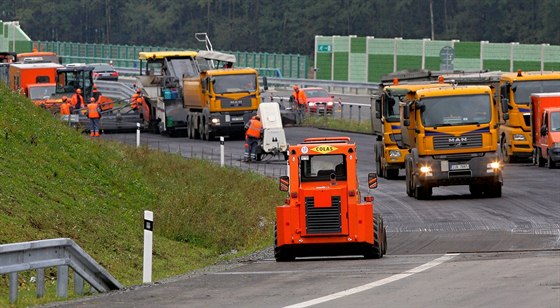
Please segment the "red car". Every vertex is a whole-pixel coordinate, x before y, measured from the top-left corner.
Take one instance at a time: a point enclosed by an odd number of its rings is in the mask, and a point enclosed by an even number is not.
[[[103,80],[118,81],[119,74],[118,73],[111,65],[103,63],[95,63],[91,64],[87,64],[94,67],[93,74],[93,78],[96,80]]]
[[[303,88],[299,90],[304,91],[307,99],[306,104],[306,112],[315,113],[327,113],[332,114],[334,109],[334,96],[330,95],[327,91],[322,88],[316,87],[312,88]]]

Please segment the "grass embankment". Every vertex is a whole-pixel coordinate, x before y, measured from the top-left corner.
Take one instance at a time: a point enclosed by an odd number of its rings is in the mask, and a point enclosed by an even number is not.
[[[127,286],[142,283],[143,210],[154,211],[154,236],[153,279],[158,280],[206,266],[222,259],[235,256],[231,252],[246,253],[271,245],[275,205],[282,203],[284,194],[278,191],[276,181],[232,168],[223,168],[206,161],[185,159],[180,156],[129,147],[121,144],[90,139],[67,127],[47,112],[36,107],[29,101],[10,92],[0,85],[0,244],[63,237],[71,238],[122,283]],[[20,275],[20,282],[18,307],[54,301],[56,270],[48,270],[47,275],[47,296],[43,299],[35,299],[35,284],[29,282],[33,272]],[[0,277],[0,307],[8,306],[8,290],[7,275]]]
[[[356,120],[343,119],[336,117],[340,115],[336,114],[333,116],[323,116],[309,115],[304,118],[304,125],[318,128],[331,129],[352,132],[372,134],[372,129],[370,120],[360,122]]]

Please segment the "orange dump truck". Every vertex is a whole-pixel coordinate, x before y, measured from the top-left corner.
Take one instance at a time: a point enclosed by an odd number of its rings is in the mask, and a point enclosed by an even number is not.
[[[57,69],[64,67],[58,64],[47,62],[42,63],[12,63],[9,67],[9,86],[12,90],[17,91],[31,99],[36,105],[41,105],[54,94],[56,93],[56,87]]]
[[[537,93],[531,95],[531,122],[533,146],[533,161],[540,167],[544,167],[546,163],[550,169],[555,168],[560,162],[560,92],[554,93]]]
[[[298,257],[332,255],[362,255],[367,258],[380,258],[386,253],[386,231],[382,216],[374,211],[373,197],[369,195],[362,200],[358,184],[356,146],[348,137],[330,137],[326,138],[306,138],[303,143],[288,147],[288,175],[280,177],[280,190],[288,192],[286,203],[276,208],[277,219],[275,229],[274,253],[276,261],[290,261]],[[377,175],[371,172],[368,176],[368,188],[377,188]]]

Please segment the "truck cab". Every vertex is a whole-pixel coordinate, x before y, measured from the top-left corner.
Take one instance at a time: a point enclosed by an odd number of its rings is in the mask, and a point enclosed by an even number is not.
[[[329,255],[362,255],[368,258],[380,258],[386,253],[386,232],[382,216],[374,211],[373,197],[368,195],[362,201],[358,183],[356,145],[347,137],[326,137],[324,138],[308,138],[302,143],[289,147],[288,168],[288,175],[280,177],[280,189],[288,193],[284,204],[276,208],[277,219],[275,229],[274,253],[277,261],[289,261],[297,257]],[[368,176],[368,188],[377,188],[377,176],[371,172]]]
[[[472,196],[500,197],[503,183],[499,149],[497,145],[498,133],[498,116],[490,87],[486,86],[451,86],[441,88],[423,89],[416,91],[413,100],[401,103],[401,119],[403,142],[410,150],[405,159],[407,195],[420,199],[425,199],[431,196],[433,187],[453,185],[468,185]]]
[[[539,167],[544,167],[546,163],[550,169],[555,168],[560,162],[560,91],[553,93],[535,93],[531,95],[531,102],[532,138],[534,147],[533,160]]]
[[[505,123],[500,126],[500,144],[504,162],[511,162],[517,160],[526,159],[532,157],[533,153],[533,144],[531,134],[531,93],[546,93],[557,92],[560,87],[560,73],[556,72],[524,72],[520,70],[516,73],[506,73],[501,76],[497,99],[499,102],[501,116]]]

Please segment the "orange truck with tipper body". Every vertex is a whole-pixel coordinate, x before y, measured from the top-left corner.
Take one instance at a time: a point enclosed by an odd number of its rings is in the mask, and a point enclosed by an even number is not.
[[[28,97],[37,105],[41,105],[56,92],[57,69],[64,67],[58,64],[47,62],[43,63],[12,63],[9,67],[9,86],[12,90],[17,91]]]
[[[280,190],[288,192],[285,204],[276,207],[277,218],[274,235],[274,253],[276,261],[290,261],[298,257],[332,255],[362,255],[367,258],[380,258],[385,254],[387,246],[386,231],[382,216],[374,210],[373,197],[369,195],[362,200],[358,184],[356,146],[348,137],[327,137],[323,138],[306,138],[303,143],[289,147],[288,168],[288,175],[280,177]],[[377,187],[377,175],[371,172],[368,176],[368,189]]]
[[[560,91],[553,93],[535,93],[531,95],[531,122],[533,146],[534,147],[533,156],[533,161],[540,167],[544,167],[546,163],[550,169],[555,168],[560,162]]]

